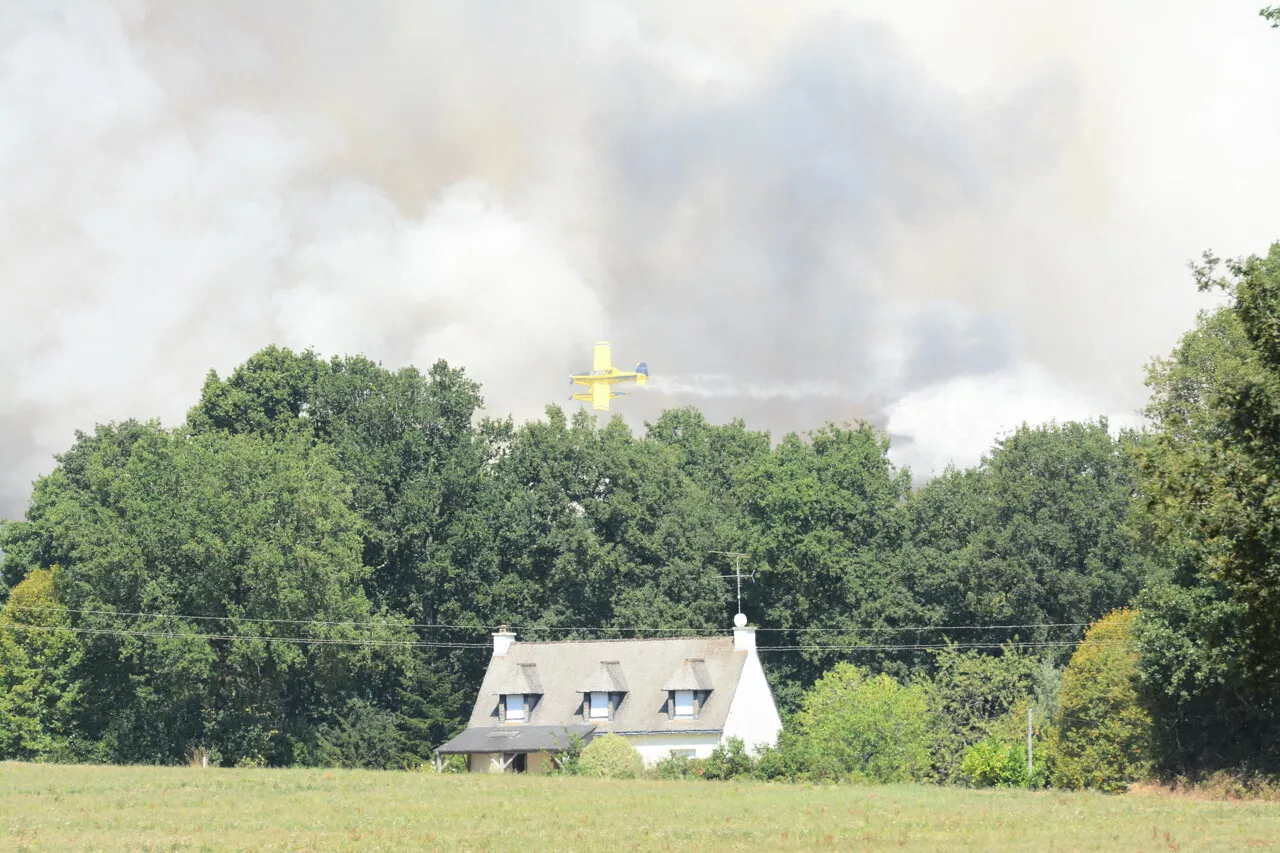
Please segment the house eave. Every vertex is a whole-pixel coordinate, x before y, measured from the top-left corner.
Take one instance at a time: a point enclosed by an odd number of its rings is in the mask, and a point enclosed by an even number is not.
[[[681,735],[722,735],[724,730],[720,728],[701,728],[697,729],[687,728],[683,729],[667,729],[600,731],[596,732],[597,736],[602,736],[606,734],[613,734],[623,736],[658,736]]]

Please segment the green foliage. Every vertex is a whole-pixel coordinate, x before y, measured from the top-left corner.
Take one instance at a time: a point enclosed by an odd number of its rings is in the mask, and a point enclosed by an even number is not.
[[[75,673],[83,653],[79,638],[68,629],[69,619],[59,604],[54,589],[54,570],[38,570],[32,572],[14,588],[0,612],[0,760],[67,760],[77,757],[73,752],[75,716],[82,701],[83,687]]]
[[[362,521],[344,503],[350,492],[327,449],[295,438],[277,441],[220,433],[190,437],[128,422],[81,436],[53,473],[37,484],[29,519],[6,550],[6,567],[31,559],[61,563],[55,589],[58,600],[76,612],[76,627],[87,632],[75,668],[84,693],[76,717],[76,730],[114,761],[180,762],[191,747],[216,747],[230,764],[242,759],[280,764],[293,762],[296,744],[310,742],[312,727],[359,693],[372,701],[392,694],[410,666],[403,647],[341,645],[332,640],[403,641],[402,619],[375,613],[361,586],[368,573],[360,561]],[[272,640],[276,636],[323,640],[310,646]],[[196,614],[202,621],[129,614]],[[260,620],[303,620],[296,625]]]
[[[226,431],[279,437],[296,432],[311,434],[311,422],[308,406],[325,365],[310,349],[300,354],[272,345],[254,354],[224,382],[213,371],[207,376],[200,401],[188,416],[188,423],[198,432]]]
[[[1129,515],[1137,475],[1129,451],[1138,438],[1128,431],[1113,439],[1105,418],[1095,422],[1052,424],[1035,427],[1023,425],[999,442],[975,469],[949,470],[923,487],[912,499],[909,509],[911,532],[901,557],[909,586],[923,603],[923,624],[956,625],[1022,625],[1084,623],[1116,607],[1129,604],[1150,573],[1149,561],[1129,532]],[[964,641],[1001,644],[1014,638],[1010,630],[964,631]],[[1052,628],[1031,628],[1018,631],[1021,640],[1042,642],[1061,638]]]
[[[966,781],[974,787],[1027,787],[1031,781],[1026,762],[1025,746],[988,737],[966,748],[960,767],[961,772]]]
[[[968,774],[962,766],[970,747],[988,737],[993,727],[1016,707],[1025,708],[1040,666],[1036,660],[1007,646],[999,656],[976,652],[962,652],[949,646],[937,652],[934,673],[925,683],[934,730],[932,748],[935,777],[941,781],[955,781]]]
[[[652,772],[656,778],[666,780],[679,780],[696,778],[701,774],[697,772],[702,766],[693,758],[673,750],[670,754],[656,763]]]
[[[1221,583],[1239,608],[1249,638],[1242,677],[1261,696],[1280,684],[1280,520],[1280,243],[1276,243],[1266,257],[1253,256],[1226,263],[1227,275],[1217,277],[1218,260],[1209,255],[1195,273],[1201,289],[1224,289],[1231,301],[1216,319],[1201,318],[1202,334],[1190,336],[1172,361],[1154,364],[1149,380],[1154,392],[1149,412],[1157,426],[1144,459],[1147,504],[1153,516],[1157,536],[1173,547],[1186,549],[1193,564],[1210,579]]]
[[[1059,712],[1048,738],[1054,786],[1068,788],[1094,788],[1111,791],[1125,790],[1131,782],[1145,778],[1150,771],[1153,731],[1151,718],[1140,693],[1139,658],[1135,634],[1136,610],[1117,610],[1092,625],[1063,674]]]
[[[425,759],[410,752],[397,715],[377,707],[362,699],[352,697],[334,721],[320,724],[315,731],[315,744],[312,763],[327,766],[376,769],[410,769],[420,766]]]
[[[776,632],[770,637],[780,645],[808,646],[804,651],[769,661],[777,698],[784,710],[798,706],[801,691],[842,656],[840,649],[864,645],[879,627],[917,620],[914,598],[892,559],[903,534],[901,507],[911,486],[908,472],[895,470],[888,458],[888,441],[865,423],[847,428],[829,424],[803,439],[793,434],[784,437],[772,454],[756,456],[743,466],[737,494],[744,511],[748,537],[743,550],[758,555],[760,562],[754,582],[744,587],[744,606],[759,617],[759,624]],[[803,629],[820,628],[840,629],[816,650]]]
[[[1277,560],[1272,550],[1280,539],[1275,488],[1280,446],[1273,434],[1274,406],[1280,399],[1280,361],[1274,339],[1274,319],[1280,312],[1280,248],[1277,244],[1267,257],[1229,262],[1227,278],[1215,278],[1219,262],[1210,256],[1195,272],[1201,288],[1226,288],[1232,302],[1216,311],[1204,313],[1168,359],[1155,360],[1147,373],[1152,395],[1146,414],[1153,424],[1151,434],[1134,450],[1142,476],[1142,530],[1160,560],[1161,574],[1140,599],[1143,615],[1138,627],[1143,679],[1150,695],[1157,728],[1157,761],[1163,775],[1195,775],[1226,767],[1280,771],[1280,705],[1275,674],[1280,647]]]
[[[464,774],[468,772],[466,755],[457,754],[440,755],[440,772],[447,774]],[[422,769],[427,769],[425,764]]]
[[[1280,6],[1272,6],[1261,9],[1259,13],[1264,19],[1268,20],[1273,28],[1280,28]]]
[[[617,779],[632,779],[642,776],[644,772],[644,765],[640,754],[630,742],[617,735],[608,734],[593,739],[582,751],[579,763],[580,767],[580,775],[595,777]]]
[[[552,753],[553,769],[548,771],[554,775],[574,776],[583,774],[581,760],[586,744],[585,739],[579,734],[565,730],[563,736],[556,738],[557,742],[562,745],[560,749]]]
[[[718,744],[709,756],[697,765],[701,772],[697,774],[708,780],[728,780],[743,777],[752,777],[757,775],[756,763],[748,752],[741,738],[731,737]]]
[[[780,746],[787,774],[810,779],[850,779],[880,782],[899,782],[923,779],[928,775],[930,739],[928,697],[920,686],[903,686],[886,674],[870,675],[866,670],[840,662],[804,694],[800,709],[785,722]]]

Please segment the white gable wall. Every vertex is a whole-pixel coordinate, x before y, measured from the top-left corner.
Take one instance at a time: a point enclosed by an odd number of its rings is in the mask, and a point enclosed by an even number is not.
[[[777,738],[782,726],[780,717],[758,655],[752,649],[748,654],[724,727],[724,738],[736,737],[742,740],[750,753],[759,746],[776,744]]]

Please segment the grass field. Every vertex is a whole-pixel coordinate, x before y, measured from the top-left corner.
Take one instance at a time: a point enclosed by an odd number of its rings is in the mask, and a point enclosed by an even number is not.
[[[815,787],[751,783],[619,782],[520,776],[483,777],[358,771],[81,767],[0,763],[0,851],[312,850],[317,851],[431,850],[554,851],[703,850],[1211,850],[1280,848],[1280,804],[1202,800],[1153,794],[1105,795],[1054,792],[974,791],[916,786],[864,787]]]

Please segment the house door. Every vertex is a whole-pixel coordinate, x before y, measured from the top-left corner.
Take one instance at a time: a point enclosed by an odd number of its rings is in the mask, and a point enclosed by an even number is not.
[[[527,753],[517,753],[511,765],[513,772],[522,773],[527,771]]]

